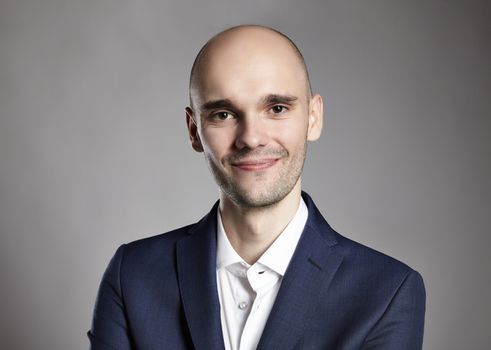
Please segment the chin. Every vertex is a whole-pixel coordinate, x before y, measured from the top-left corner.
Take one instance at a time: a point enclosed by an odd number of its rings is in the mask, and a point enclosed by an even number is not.
[[[231,189],[222,189],[232,201],[236,204],[241,207],[248,208],[260,208],[272,206],[276,204],[282,200],[290,193],[291,189],[282,191],[278,188],[274,189],[267,189],[255,191],[251,191],[250,189],[240,189],[235,188]]]

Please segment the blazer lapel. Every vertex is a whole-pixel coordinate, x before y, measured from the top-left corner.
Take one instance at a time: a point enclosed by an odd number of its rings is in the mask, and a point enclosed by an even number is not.
[[[220,306],[217,292],[216,275],[216,217],[218,206],[218,201],[208,215],[190,229],[190,236],[181,240],[177,244],[177,269],[180,292],[185,314],[193,343],[196,349],[209,350],[219,350],[224,348],[220,317]]]
[[[315,309],[321,295],[325,293],[343,259],[341,255],[335,253],[333,247],[337,244],[335,232],[331,229],[318,210],[311,199],[306,193],[302,193],[309,211],[309,216],[301,238],[284,277],[279,291],[259,343],[257,349],[280,349],[285,350],[294,348],[296,344],[300,339],[305,329],[309,324],[309,319]]]

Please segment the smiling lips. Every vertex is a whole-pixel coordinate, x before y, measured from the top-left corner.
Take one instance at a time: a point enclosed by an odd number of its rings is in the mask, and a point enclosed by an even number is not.
[[[262,170],[270,167],[274,165],[279,160],[276,158],[269,158],[271,159],[266,159],[250,160],[237,162],[232,164],[235,167],[245,171],[253,171]]]

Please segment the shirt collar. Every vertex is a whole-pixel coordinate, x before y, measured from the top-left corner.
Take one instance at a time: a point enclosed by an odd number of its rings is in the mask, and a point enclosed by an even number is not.
[[[221,218],[220,210],[218,207],[217,212],[217,270],[235,263],[243,262],[243,260],[234,249],[231,244],[225,232]]]
[[[302,233],[308,217],[308,209],[302,197],[299,206],[294,216],[282,232],[273,243],[258,260],[256,264],[258,263],[265,266],[283,276],[285,273]],[[236,263],[244,262],[243,260],[234,249],[230,243],[224,229],[219,208],[217,211],[217,269]]]

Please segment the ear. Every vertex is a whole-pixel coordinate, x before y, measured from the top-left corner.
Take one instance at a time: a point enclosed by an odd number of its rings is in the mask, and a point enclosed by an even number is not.
[[[199,136],[197,124],[194,114],[193,110],[189,107],[186,107],[185,110],[186,118],[186,122],[191,143],[192,148],[197,152],[203,152],[203,147]]]
[[[323,102],[322,98],[319,94],[315,94],[311,99],[309,105],[309,119],[307,137],[307,141],[315,141],[320,137],[322,129],[323,123]]]

